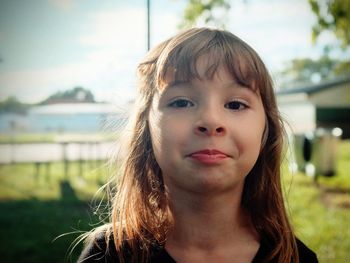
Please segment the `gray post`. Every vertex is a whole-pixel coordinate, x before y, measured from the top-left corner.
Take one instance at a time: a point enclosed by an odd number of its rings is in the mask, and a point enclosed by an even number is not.
[[[150,0],[147,0],[147,50],[150,50]]]

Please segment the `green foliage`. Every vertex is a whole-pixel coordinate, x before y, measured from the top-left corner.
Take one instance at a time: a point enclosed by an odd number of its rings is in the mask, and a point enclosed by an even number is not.
[[[297,58],[287,62],[285,67],[281,74],[285,82],[281,84],[293,83],[294,86],[298,83],[307,83],[313,80],[319,80],[317,81],[341,77],[350,76],[350,61],[340,61],[337,59],[331,59],[328,55],[324,55],[317,59],[305,58]]]
[[[350,0],[309,0],[309,3],[313,12],[317,17],[317,21],[312,30],[312,36],[314,41],[316,41],[320,34],[325,31],[329,31],[333,33],[340,42],[343,49],[346,49],[350,44]]]
[[[189,28],[195,25],[199,19],[203,19],[205,24],[211,24],[221,28],[225,28],[225,24],[226,20],[225,14],[230,8],[229,0],[189,0],[184,12],[183,22],[180,24],[180,28]]]
[[[43,101],[38,104],[41,105],[50,104],[53,103],[86,102],[91,102],[91,103],[95,102],[94,96],[91,91],[88,90],[81,87],[76,87],[69,90],[63,91],[59,91],[49,97]],[[28,109],[33,105],[20,102],[15,96],[10,96],[4,101],[0,102],[0,114],[5,113],[26,114]]]
[[[49,97],[40,103],[41,105],[46,104],[56,103],[75,102],[95,102],[93,94],[88,90],[81,87],[76,87],[74,88],[69,90],[63,91],[59,91]]]
[[[3,113],[9,113],[24,114],[26,113],[29,106],[28,104],[21,103],[16,97],[12,96],[10,97],[8,97],[5,101],[1,102],[0,103],[0,114]]]
[[[308,0],[313,13],[316,15],[317,20],[312,29],[312,38],[315,43],[323,32],[330,32],[340,41],[325,45],[323,56],[317,59],[305,58],[296,58],[287,63],[287,65],[281,73],[282,81],[281,86],[286,86],[293,82],[293,86],[314,80],[320,81],[339,77],[350,76],[350,66],[349,53],[346,53],[350,45],[350,0]],[[337,50],[337,56],[330,56],[331,52]]]

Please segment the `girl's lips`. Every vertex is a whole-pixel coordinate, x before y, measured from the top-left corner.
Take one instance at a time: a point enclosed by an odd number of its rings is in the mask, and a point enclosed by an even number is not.
[[[189,156],[192,160],[193,159],[198,162],[209,165],[219,164],[229,157],[228,155],[218,150],[214,150],[204,149],[206,150],[201,150],[190,154]]]

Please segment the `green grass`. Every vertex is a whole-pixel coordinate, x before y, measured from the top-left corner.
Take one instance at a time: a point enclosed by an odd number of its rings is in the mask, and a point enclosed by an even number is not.
[[[293,225],[298,236],[310,247],[317,252],[320,262],[346,262],[350,257],[350,228],[348,227],[350,220],[350,141],[343,141],[340,145],[337,166],[337,174],[333,177],[318,177],[317,182],[301,173],[297,173],[293,175],[289,173],[285,173],[284,180],[284,185]]]
[[[0,134],[0,144],[17,143],[15,144],[30,143],[51,143],[55,142],[58,138],[63,136],[65,137],[80,138],[82,137],[88,140],[91,138],[93,139],[97,137],[104,141],[115,140],[119,137],[119,133],[96,133],[98,134],[71,133],[30,133]]]
[[[52,133],[23,133],[21,134],[0,134],[0,143],[33,143],[38,142],[42,143],[47,142],[53,142],[55,138],[56,135]]]
[[[33,163],[9,165],[4,165],[0,166],[0,200],[22,200],[35,198],[40,200],[59,199],[61,198],[61,183],[67,181],[68,181],[80,199],[86,199],[91,198],[94,194],[107,180],[107,168],[100,162],[86,162],[81,164],[77,162],[69,163],[67,176],[65,174],[65,170],[63,162],[59,163],[53,163],[48,166],[46,164],[42,164],[39,168]],[[80,168],[83,175],[79,176],[80,172]]]
[[[90,201],[96,190],[106,182],[108,175],[107,168],[101,163],[85,163],[82,168],[83,175],[80,175],[80,163],[71,163],[68,175],[64,175],[64,163],[53,163],[47,171],[45,166],[40,167],[39,172],[34,164],[27,164],[5,165],[0,166],[0,246],[1,262],[64,262],[69,246],[80,233],[92,229],[100,220],[93,213],[92,205]],[[312,178],[300,173],[292,175],[286,171],[283,178],[285,191],[293,225],[298,236],[310,247],[317,252],[320,262],[332,262],[339,263],[346,262],[350,257],[350,228],[348,227],[350,220],[350,140],[342,142],[339,149],[338,174],[332,178],[319,177],[317,185]],[[74,263],[81,250],[81,243],[74,251],[70,258]],[[76,233],[64,235],[56,240],[59,235],[72,232]]]
[[[90,230],[95,224],[100,222],[99,218],[92,213],[94,205],[91,201],[94,194],[107,180],[107,169],[102,163],[84,163],[83,168],[83,175],[79,175],[80,163],[70,163],[68,175],[64,177],[64,163],[53,163],[48,171],[45,166],[41,167],[38,174],[37,168],[32,164],[0,165],[0,246],[1,262],[64,262],[65,260],[75,262],[82,248],[82,243],[73,251],[72,255],[68,257],[69,246],[82,232]],[[97,203],[100,199],[96,195]]]
[[[68,245],[79,235],[76,233],[68,234],[56,240],[54,239],[65,233],[70,233],[79,230],[87,230],[91,228],[90,224],[95,223],[97,219],[91,218],[89,206],[80,200],[49,200],[45,201],[32,199],[34,200],[29,200],[1,202],[0,207],[2,215],[0,217],[1,231],[1,235],[0,239],[1,245],[0,249],[2,257],[1,262],[64,262],[68,254]],[[70,258],[74,263],[81,248],[81,245],[79,245]]]

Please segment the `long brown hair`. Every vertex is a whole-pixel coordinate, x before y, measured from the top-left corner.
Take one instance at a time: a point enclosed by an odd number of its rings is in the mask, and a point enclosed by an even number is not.
[[[147,118],[154,94],[162,87],[168,71],[173,70],[176,79],[189,80],[198,77],[196,66],[197,59],[204,54],[210,56],[210,64],[207,69],[207,74],[211,77],[222,63],[239,83],[249,88],[256,89],[260,92],[265,111],[267,123],[265,128],[260,156],[252,169],[246,177],[242,199],[242,206],[247,210],[256,230],[263,239],[271,245],[272,251],[267,261],[274,259],[278,262],[298,262],[298,256],[294,235],[287,216],[282,194],[280,173],[284,133],[283,124],[278,111],[271,78],[263,62],[254,50],[247,44],[230,32],[205,28],[195,28],[180,33],[152,49],[138,67],[139,86],[139,96],[136,102],[136,111],[130,127],[131,135],[127,146],[128,152],[118,182],[117,191],[113,198],[111,218],[113,237],[121,262],[125,261],[123,253],[126,244],[131,251],[133,262],[146,262],[150,255],[150,246],[155,242],[161,245],[165,243],[168,232],[172,225],[172,218],[170,213],[161,171],[154,157]]]

